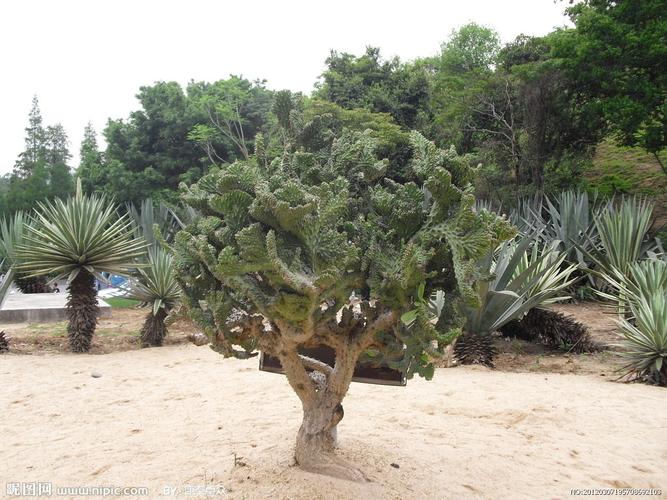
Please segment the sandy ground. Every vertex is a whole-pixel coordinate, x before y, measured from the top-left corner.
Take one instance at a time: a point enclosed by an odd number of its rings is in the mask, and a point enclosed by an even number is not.
[[[6,482],[50,481],[56,486],[89,485],[148,486],[151,498],[160,496],[166,487],[222,485],[230,498],[340,499],[351,498],[567,498],[571,488],[660,488],[667,494],[667,393],[665,389],[638,384],[619,384],[596,376],[535,373],[512,373],[465,367],[438,370],[433,381],[411,380],[405,388],[353,384],[344,404],[346,415],[339,427],[340,454],[362,467],[372,482],[360,484],[304,473],[292,464],[292,447],[300,419],[299,403],[282,376],[257,371],[257,358],[248,361],[226,360],[208,348],[186,344],[97,355],[47,354],[38,356],[8,354],[0,357],[0,465],[0,496]]]

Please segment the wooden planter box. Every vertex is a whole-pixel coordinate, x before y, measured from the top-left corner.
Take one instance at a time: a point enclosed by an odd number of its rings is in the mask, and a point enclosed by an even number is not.
[[[357,382],[384,385],[405,386],[407,382],[405,375],[401,372],[385,366],[376,367],[366,363],[358,363],[355,369],[352,381]],[[319,346],[314,348],[304,348],[299,351],[302,355],[310,357],[326,363],[333,368],[335,361],[335,354],[334,350],[327,346]],[[282,366],[278,358],[266,354],[262,352],[260,356],[259,369],[263,371],[283,374]]]

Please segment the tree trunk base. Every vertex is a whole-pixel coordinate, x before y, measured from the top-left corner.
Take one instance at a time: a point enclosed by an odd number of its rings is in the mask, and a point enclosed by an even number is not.
[[[156,314],[149,312],[142,327],[140,335],[142,347],[157,347],[162,346],[167,333],[166,326],[164,322],[167,315],[166,311],[161,307]]]
[[[96,327],[98,310],[97,291],[95,287],[95,281],[94,276],[85,269],[81,269],[79,273],[69,285],[68,290],[69,294],[66,308],[68,320],[68,334],[71,350],[78,353],[90,351],[92,338]]]
[[[352,464],[335,455],[334,451],[337,444],[337,425],[343,417],[343,410],[342,405],[338,404],[333,411],[326,411],[305,412],[304,421],[297,436],[295,459],[298,465],[305,471],[351,481],[367,483],[368,479],[363,472]]]
[[[369,480],[365,474],[358,468],[352,464],[330,452],[321,452],[315,455],[303,456],[297,459],[297,463],[302,470],[313,473],[355,482],[368,482]]]

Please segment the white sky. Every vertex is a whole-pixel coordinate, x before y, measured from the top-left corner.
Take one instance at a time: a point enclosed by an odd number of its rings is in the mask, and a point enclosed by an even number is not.
[[[270,88],[311,91],[330,49],[361,54],[367,45],[380,46],[385,57],[397,55],[406,60],[434,54],[453,29],[471,21],[495,28],[505,43],[519,34],[542,35],[567,22],[563,12],[568,3],[551,0],[328,0],[247,0],[243,1],[205,0],[7,0],[0,4],[0,174],[11,171],[17,156],[23,149],[24,130],[33,95],[37,93],[45,125],[62,123],[68,134],[73,155],[72,166],[76,166],[79,146],[85,124],[90,120],[100,135],[108,118],[124,118],[139,105],[135,97],[140,86],[163,80],[186,84],[190,79],[212,81],[238,73],[250,79],[265,78]]]

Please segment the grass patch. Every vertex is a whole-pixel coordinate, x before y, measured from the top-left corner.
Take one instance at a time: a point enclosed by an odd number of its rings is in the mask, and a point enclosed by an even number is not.
[[[139,301],[131,299],[120,297],[110,297],[112,298],[102,299],[113,308],[131,308],[139,305]]]
[[[26,329],[30,334],[35,335],[40,335],[47,334],[54,337],[63,337],[67,336],[67,322],[58,322],[56,323],[32,323],[28,325]]]
[[[130,331],[123,331],[116,327],[112,327],[108,328],[98,327],[95,332],[95,335],[106,337],[132,336],[138,336],[139,332],[134,330]]]
[[[607,139],[598,145],[592,163],[584,174],[590,191],[597,190],[601,195],[626,194],[638,194],[652,196],[664,194],[667,189],[667,177],[653,155],[646,153],[644,149],[618,146],[611,139]],[[661,152],[660,157],[663,162],[667,162],[667,152]]]

